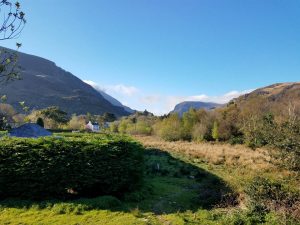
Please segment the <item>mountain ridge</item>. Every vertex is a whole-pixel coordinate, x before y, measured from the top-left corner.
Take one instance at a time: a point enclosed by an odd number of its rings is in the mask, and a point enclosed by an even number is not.
[[[130,113],[134,113],[136,111],[134,110],[129,107],[124,105],[119,101],[115,98],[108,94],[104,91],[99,88],[94,82],[86,80],[82,80],[86,83],[92,87],[97,91],[107,100],[112,104],[116,106],[118,106],[124,108],[125,110],[126,111]]]
[[[170,112],[173,113],[178,113],[180,117],[181,116],[191,108],[198,110],[200,109],[211,110],[222,106],[222,104],[215,103],[211,102],[191,101],[185,101],[176,105],[173,111]]]
[[[285,82],[281,83],[276,83],[263,87],[257,89],[247,94],[241,96],[232,100],[232,102],[239,103],[241,103],[253,98],[257,97],[262,98],[269,101],[270,102],[284,102],[290,100],[294,100],[300,97],[300,82]]]
[[[21,69],[20,74],[22,79],[14,81],[0,87],[0,95],[7,95],[7,103],[11,104],[18,110],[20,110],[19,102],[24,101],[31,110],[45,108],[51,106],[57,106],[70,114],[84,114],[89,113],[101,115],[107,112],[115,114],[118,117],[131,114],[123,108],[112,104],[96,90],[73,74],[56,65],[55,63],[47,59],[41,57],[20,52],[16,52],[18,56],[18,64]],[[14,50],[1,47],[0,48],[15,52]]]

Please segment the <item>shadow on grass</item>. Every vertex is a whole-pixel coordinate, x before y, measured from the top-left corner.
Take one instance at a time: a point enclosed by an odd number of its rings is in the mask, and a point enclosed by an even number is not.
[[[38,202],[19,200],[8,200],[0,201],[0,210],[4,208],[12,208],[42,210],[46,209],[58,214],[69,214],[67,213],[81,214],[89,210],[101,210],[99,209],[114,211],[130,212],[136,216],[143,213],[153,213],[159,215],[169,213],[183,212],[188,210],[193,211],[200,209],[210,209],[217,206],[225,206],[237,204],[237,196],[219,177],[189,163],[174,157],[167,152],[156,149],[147,149],[145,152],[145,178],[144,185],[138,190],[134,192],[126,194],[122,199],[118,199],[112,196],[105,196],[89,199],[79,199],[67,201],[55,200],[42,201]]]

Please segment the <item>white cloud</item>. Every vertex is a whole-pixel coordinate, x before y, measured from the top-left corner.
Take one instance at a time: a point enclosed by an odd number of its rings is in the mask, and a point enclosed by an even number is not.
[[[95,82],[90,80],[84,80],[84,82],[90,85],[96,89],[97,90],[104,91],[105,93],[112,94],[119,94],[127,96],[132,96],[140,91],[135,87],[133,86],[128,86],[123,84],[111,85],[101,86]]]
[[[234,90],[219,96],[208,96],[203,94],[198,96],[193,96],[187,97],[187,100],[185,101],[198,101],[211,102],[223,104],[228,102],[234,98],[236,98],[244,94],[246,94],[251,92],[255,89],[249,89],[251,90],[238,91]]]
[[[168,113],[173,110],[176,105],[184,101],[193,101],[212,102],[222,104],[224,104],[228,102],[234,98],[236,98],[244,94],[250,93],[253,89],[249,90],[239,91],[231,91],[222,95],[218,96],[209,96],[204,94],[192,96],[161,96],[157,95],[140,97],[138,101],[142,104],[147,104],[147,109],[152,112],[156,114],[160,115]]]
[[[89,80],[84,80],[82,81],[88,84],[94,88],[95,89],[101,91],[106,91],[101,87],[100,86],[100,85],[93,81]]]
[[[135,87],[133,86],[127,86],[123,84],[117,84],[119,85],[106,86],[107,93],[108,92],[113,92],[121,94],[128,96],[132,96],[140,91]]]
[[[153,95],[149,96],[144,96],[139,98],[139,99],[142,103],[149,104],[155,104],[161,101],[161,96],[157,95]]]
[[[218,96],[211,96],[204,94],[195,95],[191,96],[176,96],[153,94],[147,95],[135,87],[122,84],[102,86],[92,81],[85,80],[85,82],[92,86],[96,89],[103,91],[112,96],[121,102],[130,107],[137,110],[141,110],[141,111],[146,109],[151,112],[157,115],[161,115],[166,114],[173,110],[176,104],[185,101],[195,101],[212,102],[217,103],[224,104],[228,102],[232,99],[253,91],[252,89],[250,90],[238,91],[234,90]]]

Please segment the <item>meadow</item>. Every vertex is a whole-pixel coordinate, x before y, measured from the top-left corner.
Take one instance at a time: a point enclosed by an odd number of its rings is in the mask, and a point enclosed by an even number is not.
[[[212,143],[174,142],[166,142],[154,137],[135,136],[134,138],[144,145],[144,161],[145,165],[143,185],[131,192],[119,197],[107,195],[93,198],[84,197],[73,199],[25,200],[12,198],[0,201],[0,224],[123,224],[239,224],[300,224],[299,219],[299,178],[295,173],[279,168],[272,163],[265,149],[254,150],[240,145],[233,146],[225,144]],[[268,191],[267,195],[259,191],[262,187]],[[271,199],[274,193],[276,198]]]

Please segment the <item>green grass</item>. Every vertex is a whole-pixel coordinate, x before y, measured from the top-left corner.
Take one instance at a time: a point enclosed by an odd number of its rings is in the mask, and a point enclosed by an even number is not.
[[[111,196],[106,196],[89,199],[80,199],[69,201],[63,201],[55,200],[38,202],[15,200],[7,200],[0,202],[0,224],[29,224],[39,225],[46,224],[71,224],[78,225],[93,224],[117,225],[150,224],[175,225],[214,224],[235,225],[268,224],[272,225],[287,224],[295,225],[298,222],[285,219],[272,212],[261,213],[237,206],[239,188],[235,189],[233,185],[229,185],[227,181],[231,179],[237,183],[243,180],[240,175],[233,170],[226,170],[226,166],[214,166],[202,162],[196,163],[192,160],[178,155],[174,155],[155,149],[148,149],[145,152],[146,164],[144,186],[138,190],[132,193],[126,195],[121,200]],[[241,187],[246,184],[240,184]]]

